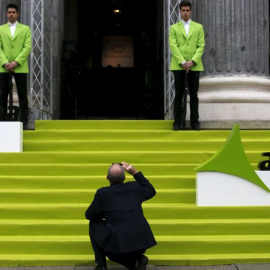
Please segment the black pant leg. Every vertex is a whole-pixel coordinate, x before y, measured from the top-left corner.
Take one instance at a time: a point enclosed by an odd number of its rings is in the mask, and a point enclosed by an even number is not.
[[[186,72],[183,70],[175,70],[174,72],[173,70],[174,78],[175,93],[174,104],[174,119],[175,123],[181,123],[182,121],[182,110],[183,96],[185,89],[185,80]]]
[[[189,93],[190,97],[190,117],[191,125],[193,125],[199,122],[199,101],[198,96],[199,84],[200,72],[198,71],[189,71],[188,74]]]
[[[14,73],[15,82],[16,82],[17,91],[19,99],[19,105],[21,112],[21,117],[20,121],[24,123],[27,123],[28,121],[28,117],[27,119],[28,113],[28,106],[27,87],[27,74],[25,73]]]
[[[9,85],[10,77],[10,73],[0,73],[0,107],[2,110],[3,115],[3,119],[0,119],[0,120],[4,120],[5,116],[7,113],[7,103],[9,91]]]
[[[93,250],[95,254],[95,261],[98,265],[102,267],[106,267],[106,256],[112,261],[116,262],[122,265],[131,270],[135,270],[135,264],[139,257],[145,253],[146,249],[125,253],[117,253],[119,252],[114,253],[105,251],[106,247],[106,243],[107,237],[108,232],[106,226],[106,222],[103,220],[96,220],[94,221],[90,221],[89,226],[89,233],[92,246]],[[119,248],[116,242],[115,246],[115,250],[118,252]]]
[[[106,267],[106,255],[104,250],[103,241],[102,239],[104,238],[105,240],[105,230],[106,232],[105,225],[105,221],[101,220],[97,221],[91,221],[89,224],[89,234],[91,242],[92,247],[95,255],[95,262],[99,265],[97,266]]]

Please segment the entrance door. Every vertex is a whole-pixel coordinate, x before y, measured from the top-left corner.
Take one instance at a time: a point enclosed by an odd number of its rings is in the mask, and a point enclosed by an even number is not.
[[[113,119],[163,119],[163,21],[162,0],[112,0],[96,1],[70,0],[65,2],[65,30],[63,46],[64,54],[63,68],[64,74],[63,78],[62,109],[62,119],[94,119],[98,118]]]

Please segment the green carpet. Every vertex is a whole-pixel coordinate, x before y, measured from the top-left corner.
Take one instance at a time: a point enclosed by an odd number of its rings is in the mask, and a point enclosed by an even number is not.
[[[24,131],[23,153],[0,153],[0,266],[38,266],[61,265],[94,265],[94,258],[88,235],[88,222],[84,217],[84,212],[92,200],[97,188],[108,185],[106,178],[107,170],[111,163],[125,161],[132,164],[146,176],[156,188],[157,194],[154,198],[143,205],[144,212],[154,232],[158,245],[147,252],[151,264],[162,265],[199,265],[270,262],[270,207],[197,207],[195,202],[196,194],[196,174],[194,169],[214,155],[222,147],[231,130],[172,131],[172,121],[95,120],[97,121],[36,121],[36,131]],[[258,162],[265,159],[260,153],[270,151],[270,130],[242,130],[240,126],[240,133],[247,156],[253,168],[257,169]],[[132,181],[132,177],[128,175],[126,181]]]

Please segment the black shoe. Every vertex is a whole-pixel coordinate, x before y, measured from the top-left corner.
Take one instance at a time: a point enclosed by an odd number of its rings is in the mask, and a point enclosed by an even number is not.
[[[192,130],[195,130],[200,131],[201,130],[200,125],[199,123],[196,123],[192,125]]]
[[[179,123],[174,123],[173,128],[173,130],[181,130],[182,128],[181,129],[181,124]]]
[[[144,255],[142,255],[136,262],[136,266],[137,270],[146,270],[146,267],[148,263],[148,257]]]
[[[27,123],[28,122],[23,122],[23,130],[28,130]]]
[[[107,267],[105,266],[98,266],[100,265],[97,266],[93,269],[98,270],[107,270]]]

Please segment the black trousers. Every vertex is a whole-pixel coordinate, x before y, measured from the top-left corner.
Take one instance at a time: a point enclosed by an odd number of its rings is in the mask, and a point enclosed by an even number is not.
[[[20,121],[24,123],[27,123],[28,108],[27,87],[27,74],[25,73],[0,73],[0,107],[2,108],[4,117],[7,113],[7,103],[9,91],[9,83],[12,75],[13,77],[14,75],[19,101],[19,105],[21,112],[21,117]]]
[[[106,223],[102,220],[97,220],[99,221],[91,221],[89,225],[89,233],[91,242],[95,256],[95,261],[98,265],[102,267],[106,267],[106,257],[107,257],[112,261],[116,262],[126,267],[126,268],[131,270],[136,269],[135,264],[139,257],[143,255],[144,254],[146,250],[141,250],[125,253],[114,253],[106,251],[105,252],[106,246],[106,237],[107,237],[109,233],[106,227]],[[117,245],[115,248],[116,248],[117,251]]]
[[[174,70],[173,72],[175,84],[175,88],[174,111],[174,117],[175,123],[181,123],[182,111],[182,104],[183,96],[185,89],[185,76],[187,76],[188,86],[189,84],[190,106],[190,119],[191,125],[198,123],[199,118],[199,114],[198,110],[199,106],[198,92],[199,88],[199,84],[200,72],[198,71],[192,71],[190,70],[187,75],[185,70]]]

